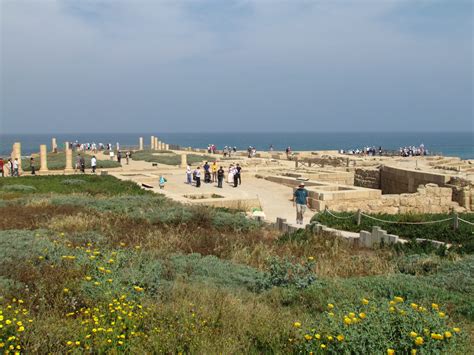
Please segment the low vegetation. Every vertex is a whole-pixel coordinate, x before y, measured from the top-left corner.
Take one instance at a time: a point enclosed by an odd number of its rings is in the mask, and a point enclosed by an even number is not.
[[[0,342],[1,351],[33,353],[284,353],[471,353],[474,316],[474,257],[448,251],[441,255],[417,251],[388,248],[373,250],[355,248],[344,240],[305,231],[282,235],[246,218],[241,213],[218,209],[182,205],[110,177],[60,176],[39,178],[0,179]],[[2,187],[15,185],[32,186],[18,191],[4,191]]]
[[[371,231],[374,226],[380,226],[390,234],[394,234],[406,239],[415,240],[416,238],[431,239],[456,244],[460,251],[470,253],[474,253],[474,227],[467,223],[459,222],[459,229],[453,229],[453,220],[438,223],[428,224],[422,224],[424,222],[439,221],[454,217],[452,214],[402,214],[398,215],[380,214],[373,214],[372,217],[390,222],[386,223],[365,217],[362,217],[360,225],[357,225],[357,219],[353,213],[344,212],[338,213],[333,213],[336,217],[332,216],[326,212],[322,212],[313,217],[313,221],[317,221],[327,226],[348,231],[358,232],[362,230]],[[459,217],[474,224],[474,214],[470,213],[462,213]],[[421,224],[399,224],[392,222],[408,222],[413,223],[422,222]]]
[[[155,163],[169,165],[179,165],[181,162],[181,156],[177,154],[170,151],[163,151],[147,150],[142,151],[138,151],[133,153],[133,160],[140,160]],[[211,156],[205,155],[191,154],[187,154],[187,162],[192,165],[198,163],[208,161],[210,162],[215,160],[216,158]]]
[[[61,151],[56,153],[51,153],[51,152],[47,154],[47,162],[49,170],[65,170],[66,159],[64,151]],[[97,168],[100,169],[115,168],[120,167],[120,164],[115,160],[97,160]],[[22,158],[22,169],[26,172],[31,172],[30,162],[30,158]],[[91,155],[86,154],[85,156],[86,169],[90,169],[92,167],[90,165]],[[36,170],[40,169],[40,165],[39,156],[37,156],[35,160],[35,166]],[[73,165],[75,164],[78,153],[74,151],[73,154]],[[98,158],[101,155],[97,155]]]

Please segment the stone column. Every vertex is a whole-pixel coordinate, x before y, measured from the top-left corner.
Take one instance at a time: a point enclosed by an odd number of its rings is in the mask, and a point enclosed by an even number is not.
[[[47,162],[47,147],[45,144],[41,144],[43,145],[40,145],[40,170],[41,172],[46,171],[48,171]]]
[[[158,138],[159,137],[155,137],[155,150],[160,150],[161,146],[160,148],[160,142]]]
[[[57,153],[57,142],[56,138],[53,137],[51,141],[51,150],[53,153]]]
[[[13,144],[12,155],[11,157],[14,161],[15,157],[18,161],[18,172],[20,173],[24,172],[22,170],[21,148],[21,144],[20,142],[16,142]]]
[[[65,168],[64,172],[67,173],[73,172],[74,171],[73,167],[72,156],[72,149],[69,148],[69,142],[65,142],[65,153],[66,161]]]
[[[179,165],[183,168],[186,168],[187,166],[187,155],[186,153],[182,153],[181,156],[181,165]]]
[[[169,144],[164,144],[165,146],[165,150],[169,150]]]
[[[140,151],[143,150],[144,146],[143,137],[139,137],[139,149]]]
[[[155,149],[155,137],[153,136],[151,136],[151,142],[150,149],[153,150]]]

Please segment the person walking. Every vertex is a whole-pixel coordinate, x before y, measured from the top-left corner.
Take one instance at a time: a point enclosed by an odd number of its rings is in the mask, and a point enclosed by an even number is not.
[[[212,174],[212,181],[213,183],[217,182],[217,172],[218,170],[217,163],[215,160],[212,164],[211,168]]]
[[[35,162],[33,157],[30,157],[30,164],[31,174],[34,175],[35,175]]]
[[[222,188],[222,186],[225,174],[223,167],[222,166],[218,169],[217,174],[217,176],[218,188]]]
[[[293,205],[296,205],[296,223],[299,224],[303,224],[304,214],[306,210],[306,209],[309,205],[308,198],[309,194],[307,190],[305,189],[305,185],[304,183],[300,183],[298,187],[295,191],[293,197]]]
[[[159,185],[160,189],[164,189],[165,185],[165,183],[168,181],[161,175],[160,174],[159,181]]]
[[[127,151],[125,156],[126,158],[126,164],[129,165],[130,152],[128,151]]]
[[[241,185],[241,171],[242,169],[240,165],[238,163],[236,166],[236,175],[238,180],[238,184]]]
[[[19,165],[18,160],[19,159],[15,158],[12,164],[12,176],[18,177],[19,175]]]
[[[92,156],[91,160],[91,164],[92,172],[95,173],[96,173],[97,161],[97,160],[95,156]]]
[[[186,183],[190,185],[192,184],[193,176],[191,168],[188,164],[187,166],[186,171]]]
[[[201,173],[199,165],[194,172],[196,184],[196,186],[198,189],[201,185]]]
[[[85,173],[85,160],[83,156],[81,156],[80,159],[80,171],[83,173]]]
[[[79,170],[80,170],[80,164],[81,156],[79,153],[76,157],[75,162],[74,173],[78,172],[76,171]]]
[[[117,156],[117,160],[120,165],[121,163],[122,155],[120,150],[119,152],[118,150]]]
[[[5,176],[4,171],[4,162],[3,158],[0,157],[0,173],[3,178]]]

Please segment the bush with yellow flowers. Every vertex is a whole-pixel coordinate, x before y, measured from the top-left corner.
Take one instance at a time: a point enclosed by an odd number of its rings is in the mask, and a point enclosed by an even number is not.
[[[24,343],[24,335],[29,325],[33,320],[29,316],[29,311],[25,308],[23,300],[14,298],[10,303],[0,304],[0,352],[6,354],[10,354],[20,353],[23,351]]]
[[[323,353],[327,352],[336,353],[373,353],[402,354],[435,353],[449,351],[456,351],[463,336],[460,328],[452,325],[446,312],[437,304],[423,306],[415,303],[406,302],[402,297],[395,297],[391,300],[383,302],[372,301],[364,298],[359,305],[350,309],[344,306],[339,308],[337,304],[328,304],[324,319],[316,325],[306,325],[295,321],[293,328],[296,334],[293,341],[298,351],[313,353]]]
[[[146,337],[151,325],[145,320],[148,315],[148,310],[144,308],[141,304],[132,300],[128,300],[126,294],[112,300],[107,304],[98,304],[93,307],[84,307],[74,312],[67,313],[66,317],[81,323],[82,329],[74,338],[64,340],[64,345],[71,349],[92,351],[105,352],[115,349],[126,351],[134,339]]]

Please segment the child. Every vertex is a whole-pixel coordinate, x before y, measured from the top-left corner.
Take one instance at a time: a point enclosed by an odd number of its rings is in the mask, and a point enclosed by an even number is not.
[[[161,174],[159,180],[159,185],[160,189],[164,189],[165,184],[167,181]]]

